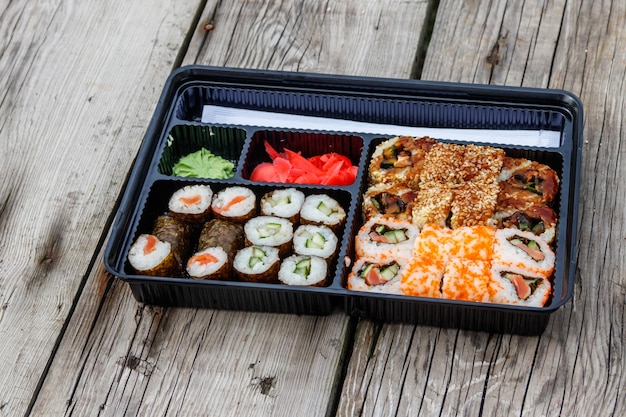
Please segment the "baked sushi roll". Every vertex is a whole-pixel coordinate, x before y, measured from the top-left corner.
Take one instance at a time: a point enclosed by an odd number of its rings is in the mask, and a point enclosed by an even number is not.
[[[428,137],[416,138],[408,136],[401,136],[389,139],[376,146],[371,158],[369,168],[369,180],[370,184],[382,183],[405,184],[412,188],[419,189],[420,176],[426,155],[436,141]]]
[[[215,217],[239,223],[244,223],[256,214],[256,196],[253,191],[248,188],[239,186],[231,186],[223,189],[214,195],[211,205],[212,211]]]
[[[300,220],[301,224],[320,224],[330,227],[335,233],[339,233],[340,229],[344,224],[346,220],[346,213],[342,206],[333,198],[325,194],[308,195],[304,201],[300,213]]]
[[[329,227],[322,225],[300,225],[295,231],[293,235],[293,250],[295,254],[304,255],[312,255],[320,257],[326,260],[330,263],[335,257],[337,253],[338,238]]]
[[[497,230],[495,234],[494,252],[492,261],[505,267],[518,268],[530,274],[540,276],[547,278],[552,274],[555,264],[555,255],[546,241],[531,232],[523,231],[511,228]]]
[[[260,246],[253,245],[244,248],[238,251],[234,259],[233,265],[236,276],[240,279],[244,281],[260,283],[272,283],[277,281],[277,277],[280,264],[279,252],[277,248],[268,246]]]
[[[173,276],[178,276],[180,273],[180,265],[173,255],[172,246],[169,242],[162,241],[152,234],[141,234],[130,247],[128,258],[129,263],[136,273],[141,275],[166,277]]]
[[[372,217],[379,215],[393,217],[399,219],[411,221],[412,217],[412,208],[417,197],[417,192],[404,184],[391,184],[379,183],[369,187],[364,195],[362,206],[363,221],[366,221]]]
[[[200,233],[198,240],[197,249],[193,256],[190,257],[186,265],[186,272],[191,278],[200,279],[226,280],[231,278],[232,265],[236,252],[244,246],[244,240],[243,227],[239,224],[234,223],[218,219],[212,219],[204,224]]]
[[[550,281],[544,277],[533,274],[524,269],[497,264],[493,264],[491,268],[491,279],[489,287],[491,302],[503,304],[520,305],[534,307],[542,307],[546,305],[550,298],[552,290]]]
[[[354,291],[361,291],[394,294],[403,294],[400,287],[402,271],[407,262],[390,259],[384,261],[370,257],[360,257],[354,264],[347,281],[347,289]]]
[[[415,241],[419,233],[419,228],[410,222],[382,216],[377,216],[368,220],[358,231],[355,241],[355,252],[358,257],[366,256],[373,257],[382,255],[394,257],[396,259],[407,259],[411,257]]]
[[[244,224],[245,246],[255,245],[260,246],[268,246],[275,247],[279,250],[279,254],[281,258],[285,256],[291,252],[293,235],[293,224],[287,219],[274,216],[258,216],[251,219]]]
[[[282,261],[278,274],[278,280],[282,283],[287,285],[302,286],[325,286],[328,280],[328,266],[326,260],[316,256],[306,255],[291,255]]]
[[[211,215],[211,203],[213,195],[212,188],[208,185],[197,184],[199,185],[189,185],[181,188],[173,193],[168,202],[168,209],[171,215],[193,223],[199,224],[203,223],[209,219]]]
[[[553,242],[556,234],[557,220],[557,216],[554,210],[550,207],[546,205],[533,205],[529,207],[518,207],[513,204],[508,210],[495,213],[494,219],[497,228],[515,228],[524,231],[529,231],[539,236],[550,244]]]
[[[498,207],[501,209],[507,209],[512,203],[518,206],[522,205],[526,207],[533,205],[541,204],[550,205],[558,193],[560,180],[556,172],[547,165],[521,158],[505,158],[501,173],[499,176],[500,189],[498,199]]]
[[[261,199],[260,206],[261,215],[282,217],[289,219],[292,223],[297,224],[299,220],[300,211],[305,198],[304,193],[294,188],[282,189],[274,190],[265,194]]]

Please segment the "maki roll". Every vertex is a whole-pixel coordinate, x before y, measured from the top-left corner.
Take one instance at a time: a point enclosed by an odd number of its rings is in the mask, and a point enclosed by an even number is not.
[[[327,283],[328,268],[326,260],[316,256],[306,255],[292,255],[283,260],[278,273],[278,278],[280,282],[287,285],[304,286],[323,286]]]
[[[412,207],[417,196],[417,192],[403,184],[389,184],[381,183],[369,187],[364,196],[362,207],[363,217],[363,221],[366,221],[372,217],[382,215],[410,221],[412,217]]]
[[[213,195],[212,189],[207,185],[200,185],[191,185],[183,187],[174,192],[170,198],[168,204],[168,209],[171,215],[193,223],[202,223],[208,220],[211,215],[211,202]]]
[[[492,302],[496,303],[528,306],[535,307],[542,307],[546,305],[549,300],[551,293],[551,284],[549,280],[520,268],[493,264],[491,270],[492,274],[489,289]]]
[[[333,198],[325,194],[318,195],[311,195],[305,198],[300,214],[300,222],[303,224],[319,224],[327,226],[331,228],[337,234],[345,222],[346,218],[346,213],[342,206]]]
[[[318,256],[330,262],[336,254],[338,238],[329,227],[321,225],[301,225],[294,231],[293,240],[294,253],[302,255],[313,255]]]
[[[246,247],[238,251],[234,259],[233,265],[235,273],[241,280],[245,281],[261,283],[271,283],[276,281],[280,263],[279,252],[277,248],[268,246],[255,246]]]
[[[293,224],[288,220],[280,217],[272,216],[258,216],[249,220],[244,226],[244,230],[246,246],[254,245],[263,246],[270,246],[278,248],[280,256],[284,257],[291,251],[293,234]]]
[[[358,231],[355,242],[355,251],[358,256],[370,256],[372,257],[382,255],[391,256],[397,259],[407,259],[411,257],[416,238],[419,233],[418,227],[409,222],[382,216],[376,216],[367,221]]]
[[[494,249],[493,262],[508,267],[512,267],[519,268],[529,274],[542,276],[547,278],[551,275],[554,269],[555,261],[555,255],[546,241],[530,232],[520,230],[511,228],[496,230]]]
[[[182,276],[184,262],[189,252],[192,230],[191,226],[186,222],[167,214],[156,218],[151,234],[141,234],[130,248],[128,258],[131,265],[136,272],[143,275],[158,276],[168,276],[177,277]]]
[[[244,246],[243,227],[238,224],[218,219],[212,219],[203,226],[198,239],[197,252],[187,261],[186,270],[190,277],[196,279],[207,279],[222,280],[231,278],[232,263],[236,253],[240,249]]]
[[[391,259],[382,262],[378,259],[367,257],[360,257],[355,263],[348,277],[347,286],[349,290],[356,291],[363,291],[396,294],[402,294],[400,277],[401,277],[405,262]]]
[[[212,211],[215,217],[239,223],[244,223],[256,214],[256,197],[253,191],[245,187],[237,186],[233,186],[220,190],[214,197],[211,204]]]
[[[129,262],[132,267],[138,274],[152,276],[162,276],[164,277],[177,275],[180,271],[179,265],[174,256],[169,242],[162,241],[152,234],[141,234],[131,246],[129,251],[128,258]]]
[[[294,188],[286,188],[272,191],[267,193],[261,198],[260,209],[262,215],[282,217],[288,219],[295,224],[299,222],[299,213],[305,198],[304,193]]]

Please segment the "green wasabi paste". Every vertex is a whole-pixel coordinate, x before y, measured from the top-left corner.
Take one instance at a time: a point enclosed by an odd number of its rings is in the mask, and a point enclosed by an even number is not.
[[[205,178],[216,179],[226,179],[234,176],[234,165],[229,161],[212,153],[212,152],[204,148],[198,151],[187,155],[181,158],[173,167],[173,175],[181,177]]]

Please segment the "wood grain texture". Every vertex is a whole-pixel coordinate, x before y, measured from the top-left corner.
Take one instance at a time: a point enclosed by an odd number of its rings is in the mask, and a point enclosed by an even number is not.
[[[51,366],[31,414],[100,415],[274,415],[328,415],[334,410],[344,353],[351,339],[350,320],[341,311],[326,317],[314,317],[187,309],[163,309],[137,304],[124,284],[108,276],[100,264],[102,255],[98,254]],[[361,65],[369,65],[369,71],[381,70],[368,63],[362,51],[356,61],[343,60],[345,49],[336,48],[337,38],[355,31],[376,44],[367,46],[368,53],[381,57],[390,55],[403,57],[397,77],[409,77],[426,17],[426,2],[398,2],[399,8],[392,12],[351,1],[340,6],[312,1],[254,2],[247,1],[219,2],[208,1],[193,35],[183,63],[192,63],[297,70],[316,68],[320,71],[357,74],[366,71]],[[404,39],[388,46],[387,41],[400,33],[392,22],[405,22],[416,29],[409,43]],[[146,126],[131,119],[123,119],[121,125]],[[140,98],[155,103],[154,95],[138,94]],[[207,32],[208,16],[213,18],[214,28]],[[182,37],[163,41],[169,44],[181,41]],[[324,37],[333,32],[333,43]],[[128,164],[134,152],[127,152]],[[106,148],[117,155],[121,150]],[[139,145],[139,135],[133,145]]]
[[[623,144],[626,106],[624,100],[626,33],[626,12],[623,2],[561,1],[441,1],[422,75],[424,79],[567,89],[580,96],[585,108],[585,121],[579,228],[579,248],[574,297],[566,306],[553,314],[547,330],[541,337],[524,337],[430,328],[360,323],[339,406],[340,415],[501,415],[552,416],[625,415],[626,399],[623,395],[626,379],[624,327],[625,323],[626,285],[624,248],[626,211],[626,186],[622,179],[626,173]],[[409,337],[415,342],[396,349],[397,341]]]
[[[0,152],[2,156],[0,190],[0,321],[0,415],[24,415],[35,395],[77,295],[99,249],[103,232],[144,133],[163,81],[170,71],[195,12],[193,6],[182,7],[171,2],[158,9],[151,7],[151,2],[127,2],[14,1],[1,3],[0,12],[0,82],[3,87],[0,94]]]
[[[426,27],[428,0],[390,0],[382,2],[376,0],[335,2],[326,0],[284,1],[241,0],[232,3],[209,1],[191,42],[189,51],[182,64],[198,63],[210,65],[310,72],[407,78],[412,74]],[[206,31],[206,24],[211,24],[212,30]]]

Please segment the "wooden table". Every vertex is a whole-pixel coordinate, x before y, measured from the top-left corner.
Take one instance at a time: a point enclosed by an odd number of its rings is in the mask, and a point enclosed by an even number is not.
[[[626,1],[504,0],[269,1],[251,0],[181,2],[172,0],[42,1],[0,1],[0,306],[0,416],[192,416],[457,415],[626,416],[625,306],[626,300],[626,145]],[[340,312],[320,317],[156,307],[137,303],[126,284],[105,273],[102,252],[118,199],[167,76],[174,68],[191,63],[210,65],[567,89],[580,97],[586,108],[579,227],[579,249],[574,298],[553,315],[543,336],[526,337],[401,324],[388,324],[350,319]]]

